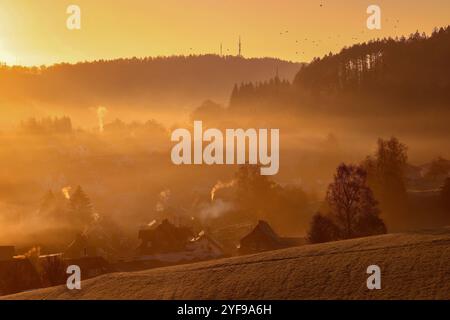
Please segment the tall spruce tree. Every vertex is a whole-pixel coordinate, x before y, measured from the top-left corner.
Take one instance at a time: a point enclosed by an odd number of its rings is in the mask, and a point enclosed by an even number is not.
[[[86,194],[80,186],[78,186],[75,192],[71,195],[69,212],[71,221],[75,226],[80,227],[84,227],[92,221],[93,215],[93,209],[92,204],[90,200]]]

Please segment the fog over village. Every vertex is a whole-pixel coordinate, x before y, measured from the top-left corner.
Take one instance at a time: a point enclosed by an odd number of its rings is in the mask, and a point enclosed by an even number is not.
[[[268,53],[252,54],[258,39],[236,34],[233,44],[218,42],[215,52],[197,52],[194,46],[181,53],[84,59],[43,65],[11,64],[0,50],[0,94],[0,297],[17,299],[316,299],[449,299],[450,182],[450,25],[435,25],[433,30],[412,29],[398,36],[360,35],[342,46],[338,35],[300,36],[287,27],[273,33],[291,40],[296,59],[280,58]],[[366,290],[367,266],[380,265],[386,290]],[[75,294],[66,287],[68,265],[80,266],[83,288]],[[308,52],[329,42],[331,51],[306,60]],[[315,10],[329,10],[326,2],[315,3]]]

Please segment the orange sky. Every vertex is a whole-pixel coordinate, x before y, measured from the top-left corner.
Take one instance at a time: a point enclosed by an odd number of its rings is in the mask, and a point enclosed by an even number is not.
[[[296,61],[309,61],[314,57],[337,51],[345,45],[383,36],[409,34],[417,29],[430,33],[434,26],[444,26],[450,24],[450,0],[374,0],[370,1],[354,0],[161,0],[0,0],[0,60],[10,64],[35,65],[121,57],[190,54],[219,53],[220,43],[223,42],[223,53],[236,54],[238,36],[242,37],[243,55],[247,57],[271,56]],[[382,31],[369,31],[365,26],[367,17],[366,9],[369,4],[379,4],[382,10]],[[69,31],[66,27],[66,7],[71,4],[80,5],[82,14],[82,30]]]

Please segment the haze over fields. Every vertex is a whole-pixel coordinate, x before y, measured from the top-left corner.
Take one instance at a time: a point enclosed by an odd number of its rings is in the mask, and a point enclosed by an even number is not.
[[[120,118],[127,121],[155,118],[169,125],[186,119],[190,113],[204,101],[210,99],[224,105],[228,104],[230,93],[235,83],[248,82],[261,82],[271,78],[278,74],[280,78],[292,81],[302,64],[285,61],[273,58],[262,58],[246,59],[236,56],[200,55],[202,56],[178,56],[103,60],[73,64],[64,63],[46,67],[14,67],[0,66],[0,125],[10,127],[29,117],[39,117],[69,115],[76,127],[91,127],[97,124],[97,106],[104,106],[108,108],[108,119]]]
[[[366,29],[367,10],[361,3],[329,1],[287,2],[282,11],[278,0],[261,3],[251,0],[214,6],[206,18],[190,20],[199,13],[177,6],[169,18],[180,17],[169,27],[160,20],[142,19],[151,6],[145,0],[132,9],[122,1],[114,2],[95,32],[92,27],[101,9],[89,1],[79,0],[88,19],[81,29],[68,31],[65,23],[48,37],[42,37],[61,21],[59,4],[47,12],[41,8],[47,0],[29,5],[38,11],[25,11],[22,3],[6,0],[0,11],[0,69],[0,296],[38,289],[15,297],[102,299],[158,298],[351,299],[368,298],[449,299],[450,161],[450,32],[447,5],[437,0],[422,10],[405,0],[383,5],[382,30]],[[73,294],[56,285],[65,284],[67,265],[83,265],[83,291]],[[367,265],[378,264],[382,267],[383,291],[368,293],[365,284]],[[264,150],[280,160],[273,175],[262,175]],[[230,129],[243,133],[231,150],[219,139]],[[260,148],[265,128],[280,134],[270,138],[270,148]],[[261,13],[271,24],[255,20],[256,5]],[[230,150],[244,156],[223,161]],[[210,164],[200,163],[190,156],[213,159]],[[168,12],[158,0],[152,9]],[[42,24],[34,25],[38,16],[47,17]],[[30,19],[14,21],[21,12]],[[344,20],[358,12],[360,20]],[[186,146],[176,155],[175,144]],[[131,14],[118,24],[121,13]],[[222,24],[232,12],[236,17]],[[1,34],[17,30],[11,37]],[[177,142],[175,132],[184,133]]]

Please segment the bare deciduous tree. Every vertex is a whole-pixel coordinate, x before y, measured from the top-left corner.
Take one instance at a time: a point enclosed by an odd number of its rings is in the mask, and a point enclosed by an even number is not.
[[[385,233],[386,229],[383,222],[379,217],[379,213],[378,204],[373,195],[372,191],[367,184],[367,172],[360,166],[341,164],[338,168],[334,178],[334,182],[329,185],[326,197],[326,201],[329,208],[329,214],[341,232],[341,238],[346,239],[361,236],[365,236],[380,233]]]

